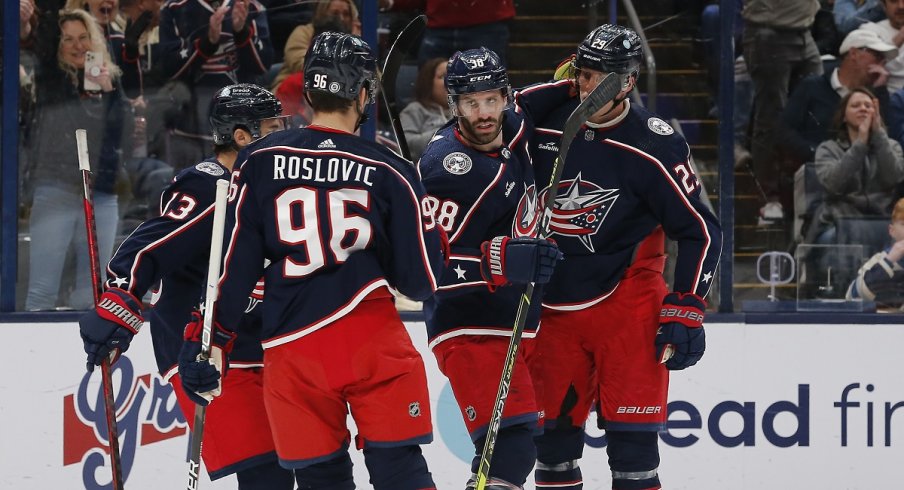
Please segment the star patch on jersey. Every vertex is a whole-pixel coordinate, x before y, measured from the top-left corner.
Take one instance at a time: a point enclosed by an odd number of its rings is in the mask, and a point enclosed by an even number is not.
[[[443,161],[444,168],[449,172],[456,175],[463,175],[470,171],[473,165],[471,158],[463,152],[453,152],[446,156]]]
[[[225,172],[222,167],[212,162],[202,162],[196,165],[196,169],[202,172],[209,174],[213,176],[222,176]]]
[[[674,129],[667,123],[663,120],[659,118],[655,117],[648,118],[648,128],[652,131],[658,134],[663,135],[670,135],[674,133]]]

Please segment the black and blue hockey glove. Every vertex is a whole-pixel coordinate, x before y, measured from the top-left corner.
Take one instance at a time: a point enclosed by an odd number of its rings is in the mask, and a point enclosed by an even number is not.
[[[482,257],[480,271],[490,290],[494,290],[498,287],[511,283],[524,284],[531,282],[538,284],[548,283],[552,276],[557,262],[562,259],[563,255],[553,240],[526,237],[512,238],[504,236],[500,236],[485,242],[481,245]]]
[[[705,350],[705,331],[702,325],[706,303],[701,297],[691,293],[678,293],[674,292],[669,294],[664,298],[660,316],[660,324],[655,341],[657,358],[660,363],[664,363],[669,370],[681,370],[694,365],[702,358]]]
[[[225,329],[217,322],[212,324],[210,357],[206,360],[200,360],[203,325],[203,319],[198,311],[193,311],[192,316],[192,321],[185,326],[184,339],[179,355],[179,365],[178,369],[183,389],[190,399],[200,405],[205,406],[216,397],[221,394],[222,386],[222,380],[228,368],[228,355],[232,349],[236,334]]]
[[[144,321],[140,313],[140,302],[133,296],[122,289],[112,288],[102,294],[95,309],[84,313],[79,320],[80,333],[87,356],[86,367],[89,373],[113,352],[111,364],[117,360],[120,355],[128,349],[133,336],[138,333]]]

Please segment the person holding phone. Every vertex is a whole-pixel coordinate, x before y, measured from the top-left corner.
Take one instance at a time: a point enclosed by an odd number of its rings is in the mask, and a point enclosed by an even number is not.
[[[48,13],[38,25],[36,35],[36,52],[43,66],[36,70],[36,104],[34,125],[23,142],[29,163],[24,170],[25,195],[31,197],[29,222],[30,250],[29,276],[25,308],[29,310],[49,310],[58,307],[85,309],[94,304],[88,262],[88,251],[81,204],[82,190],[78,168],[75,129],[87,129],[89,155],[94,173],[94,199],[100,261],[105,263],[111,257],[118,220],[118,205],[114,187],[119,167],[123,129],[128,121],[128,107],[119,85],[120,70],[112,61],[102,34],[95,20],[84,10],[77,9]],[[67,300],[61,298],[60,289],[67,249],[71,245],[75,247],[75,285]]]

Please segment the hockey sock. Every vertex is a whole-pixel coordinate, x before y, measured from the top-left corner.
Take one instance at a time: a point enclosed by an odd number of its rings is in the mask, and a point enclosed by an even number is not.
[[[294,490],[295,479],[292,471],[281,467],[276,461],[272,461],[236,472],[239,490]]]
[[[490,479],[494,477],[519,487],[523,486],[536,460],[536,448],[533,441],[533,424],[517,424],[512,426],[500,428],[493,452],[493,458],[489,473]],[[486,436],[475,441],[475,447],[478,452],[472,462],[472,473],[476,473],[479,465],[479,454],[482,450]]]
[[[364,452],[365,463],[368,469],[371,482],[375,490],[420,490],[436,488],[419,445],[408,445],[396,447],[365,447]]]
[[[537,489],[575,490],[579,490],[583,489],[582,473],[577,460],[556,464],[548,464],[537,462],[534,475]]]
[[[656,432],[634,431],[607,431],[606,435],[608,442],[607,450],[613,482],[612,490],[649,490],[662,488],[658,477],[659,456],[658,451],[658,436]]]
[[[299,490],[355,490],[351,460],[348,452],[344,452],[339,456],[330,460],[312,465],[304,468],[295,470],[295,476]]]
[[[584,444],[584,431],[582,427],[576,427],[566,423],[552,424],[548,423],[543,433],[535,438],[538,455],[534,475],[537,489],[549,488],[575,490],[583,488],[581,471],[578,462],[582,456]]]

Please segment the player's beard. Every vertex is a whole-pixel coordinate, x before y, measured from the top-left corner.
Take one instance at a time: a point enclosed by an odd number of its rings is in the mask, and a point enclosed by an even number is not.
[[[480,145],[485,145],[494,141],[501,131],[502,124],[504,116],[504,112],[497,118],[486,118],[480,119],[473,125],[466,117],[459,118],[460,127],[464,136],[472,143]],[[487,122],[491,122],[495,123],[495,130],[491,133],[478,133],[475,126]]]

